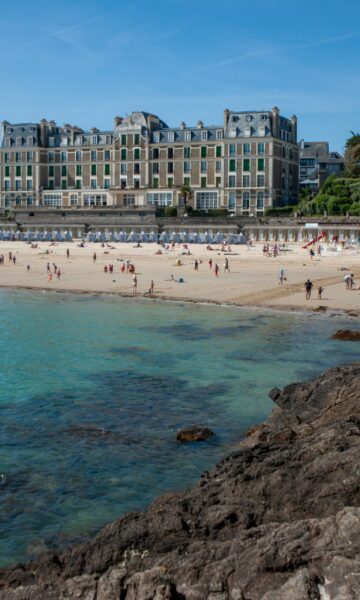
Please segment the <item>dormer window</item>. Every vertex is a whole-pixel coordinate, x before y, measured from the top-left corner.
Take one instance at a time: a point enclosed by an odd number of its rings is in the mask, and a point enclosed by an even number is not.
[[[208,131],[204,130],[202,130],[201,133],[201,140],[206,141],[208,138]]]
[[[233,118],[231,119],[233,123],[234,123],[238,122],[239,118],[239,117],[235,115],[231,117]]]
[[[259,127],[258,131],[258,135],[261,137],[264,137],[265,135],[265,127]]]
[[[23,137],[17,137],[16,140],[16,145],[18,146],[22,146],[23,141],[22,138]]]
[[[184,134],[184,140],[187,141],[191,141],[191,131],[185,131]]]
[[[167,138],[168,142],[174,142],[174,132],[170,132],[167,134]]]
[[[98,143],[98,136],[92,136],[92,144],[95,145]]]
[[[246,120],[247,122],[251,122],[252,120],[252,116],[250,115],[246,115]]]
[[[244,134],[246,137],[250,137],[252,132],[252,128],[250,127],[246,127],[244,130]]]
[[[10,134],[14,131],[12,130],[14,129],[10,128],[8,129],[7,130],[7,134]]]
[[[34,141],[32,136],[29,136],[27,139],[27,144],[28,146],[32,146],[33,145],[33,141]]]
[[[263,122],[264,121],[267,119],[267,115],[263,114],[260,116],[260,118]]]
[[[10,147],[11,145],[11,138],[5,138],[5,147]]]
[[[157,132],[155,133],[154,134],[154,142],[159,142],[160,140],[160,134],[161,133]]]
[[[61,139],[61,146],[67,146],[68,144],[68,139],[69,138],[65,137]]]
[[[217,130],[216,133],[216,139],[218,139],[218,140],[223,138],[223,131],[221,130]]]

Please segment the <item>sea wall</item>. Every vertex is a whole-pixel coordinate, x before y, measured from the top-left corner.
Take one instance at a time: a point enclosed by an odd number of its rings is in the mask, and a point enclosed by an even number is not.
[[[235,452],[224,458],[212,471],[204,473],[197,485],[180,493],[170,493],[158,499],[146,512],[129,514],[105,527],[95,538],[86,543],[56,552],[48,553],[25,565],[16,565],[0,572],[0,599],[18,600],[273,600],[353,600],[360,597],[360,496],[359,473],[360,441],[360,363],[329,369],[309,383],[298,383],[270,391],[270,395],[277,406],[267,421],[253,429]]]

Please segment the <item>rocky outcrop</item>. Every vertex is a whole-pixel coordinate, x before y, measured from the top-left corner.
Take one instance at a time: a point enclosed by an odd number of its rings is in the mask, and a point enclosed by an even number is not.
[[[330,337],[333,339],[345,341],[360,341],[360,331],[346,330],[338,330]]]
[[[192,427],[185,428],[178,431],[176,437],[177,441],[181,443],[187,442],[200,441],[205,441],[210,438],[214,436],[214,434],[209,428],[205,427],[194,426]]]
[[[132,513],[110,524],[89,542],[54,553],[48,553],[25,565],[16,565],[0,573],[0,599],[13,600],[327,600],[354,600],[360,597],[360,495],[359,472],[360,440],[360,364],[329,370],[309,383],[300,383],[272,390],[271,396],[277,406],[266,423],[254,429],[237,450],[225,458],[210,472],[204,473],[197,485],[185,492],[168,494],[160,498],[144,513]]]

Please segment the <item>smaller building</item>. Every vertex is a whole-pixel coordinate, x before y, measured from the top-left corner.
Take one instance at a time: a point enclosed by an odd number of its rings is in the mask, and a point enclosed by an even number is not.
[[[299,143],[299,155],[300,171],[299,175],[300,189],[309,189],[315,192],[319,190],[327,178],[332,175],[342,176],[344,171],[344,157],[337,152],[330,152],[328,142],[309,142],[302,140]]]

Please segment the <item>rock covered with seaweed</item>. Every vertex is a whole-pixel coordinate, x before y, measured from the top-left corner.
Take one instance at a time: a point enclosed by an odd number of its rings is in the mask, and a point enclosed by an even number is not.
[[[360,480],[359,476],[360,436],[360,364],[355,364],[329,370],[308,383],[292,384],[281,390],[275,388],[270,394],[277,406],[266,423],[253,429],[237,450],[222,460],[212,471],[204,473],[197,485],[186,491],[168,494],[157,499],[146,512],[129,514],[105,527],[90,541],[55,552],[49,552],[25,565],[16,565],[0,572],[0,599],[15,600],[120,600],[320,600],[324,599],[349,600],[360,597]]]

